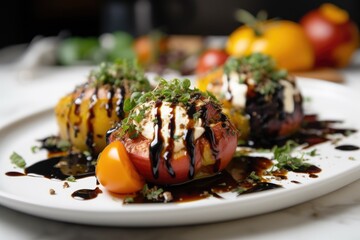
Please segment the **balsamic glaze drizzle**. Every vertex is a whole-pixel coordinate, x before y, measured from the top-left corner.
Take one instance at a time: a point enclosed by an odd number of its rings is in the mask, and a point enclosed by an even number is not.
[[[196,110],[196,109],[195,105],[191,105],[188,110],[187,112],[188,118],[189,116],[189,121],[187,125],[184,140],[185,140],[185,144],[187,151],[188,156],[189,154],[189,161],[190,159],[189,166],[188,178],[193,180],[195,173],[195,153],[194,134],[194,122],[193,115],[195,114]]]
[[[359,150],[360,148],[360,147],[353,145],[341,145],[336,147],[335,148],[335,149],[343,151],[352,151]]]
[[[107,93],[107,96],[108,100],[105,106],[105,110],[106,108],[108,118],[111,118],[113,109],[113,104],[114,90],[113,86],[111,86]]]
[[[156,115],[155,117],[156,121],[154,125],[154,138],[151,143],[149,151],[150,155],[150,159],[152,167],[152,174],[156,180],[159,176],[159,168],[161,156],[161,154],[163,150],[163,141],[164,143],[163,137],[161,133],[162,125],[161,110],[162,102],[163,101],[159,100],[155,103],[156,111]]]
[[[126,95],[125,89],[122,85],[120,88],[120,92],[119,97],[116,103],[116,113],[118,117],[118,118],[122,119],[126,116],[125,115],[123,108],[124,103],[125,99],[125,93]]]
[[[82,121],[82,118],[80,116],[81,109],[80,108],[82,101],[83,98],[85,93],[86,87],[82,88],[80,95],[74,100],[74,106],[75,104],[74,113],[77,117],[79,117],[78,121],[74,123],[73,130],[74,128],[74,135],[75,139],[77,137],[80,130],[79,127]]]
[[[94,107],[96,104],[98,98],[97,93],[98,95],[98,87],[96,87],[90,99],[89,108],[89,113],[87,121],[87,131],[86,144],[91,152],[94,152],[94,129],[93,120],[95,116]]]
[[[175,121],[176,113],[176,104],[174,103],[172,103],[170,107],[171,107],[171,116],[168,128],[169,128],[170,136],[170,137],[168,140],[168,144],[166,148],[165,149],[163,156],[167,170],[171,177],[175,178],[176,176],[175,172],[172,167],[170,162],[173,155],[174,145],[175,129],[176,125]]]
[[[231,77],[230,79],[230,74],[228,74],[226,75],[227,83],[227,92],[225,93],[226,97],[226,99],[228,102],[232,102],[233,96],[232,92],[230,88],[230,83]]]
[[[87,157],[82,154],[70,154],[66,156],[55,157],[46,159],[38,162],[24,169],[25,175],[29,175],[42,176],[46,178],[62,180],[66,180],[68,177],[72,176],[77,179],[96,175],[95,174],[95,167]]]
[[[71,144],[71,130],[70,132],[71,128],[70,123],[71,122],[70,117],[72,112],[72,108],[73,104],[71,104],[70,104],[68,112],[66,118],[67,118],[66,121],[66,128],[67,138]],[[75,89],[71,95],[71,96],[75,97],[73,96],[75,95],[77,90]],[[73,99],[72,97],[72,103],[75,101],[74,97]]]
[[[246,191],[240,194],[257,192],[282,187],[268,182],[261,175],[266,174],[266,170],[273,164],[271,160],[263,157],[243,156],[239,157],[235,157],[230,163],[227,170],[208,178],[198,180],[194,180],[188,183],[174,186],[163,186],[165,191],[170,191],[173,195],[175,202],[196,200],[206,198],[209,194],[220,199],[221,197],[218,193],[231,191],[238,187],[245,187]],[[69,176],[73,176],[77,179],[91,176],[95,176],[95,167],[92,162],[93,159],[81,154],[70,154],[62,156],[45,159],[25,168],[24,173],[18,172],[7,172],[6,176],[16,177],[29,175],[30,176],[41,176],[52,179],[66,180]],[[301,131],[290,138],[295,140],[299,143],[307,143],[311,146],[319,142],[330,140],[326,135],[338,133],[346,135],[356,132],[354,129],[334,129],[330,125],[340,121],[319,121],[316,115],[309,115],[304,118]],[[155,178],[159,175],[159,162],[162,156],[166,160],[167,168],[170,174],[172,170],[170,161],[172,152],[169,146],[164,150],[163,144],[164,140],[161,131],[162,126],[161,111],[162,102],[159,101],[154,104],[157,108],[155,130],[155,136],[150,147],[153,174]],[[191,105],[187,111],[189,118],[189,122],[183,140],[190,158],[189,179],[193,179],[195,172],[194,120],[193,116],[197,111],[195,106]],[[306,173],[312,178],[316,178],[321,169],[313,165],[309,165],[295,170],[291,169],[284,169],[283,172],[273,173],[273,176],[283,176],[286,180],[286,172],[290,171]],[[94,198],[102,191],[98,188],[93,189],[81,189],[72,193],[73,198],[85,200]],[[206,121],[202,121],[205,129],[205,136],[209,143],[214,157],[217,156],[218,149],[213,132]],[[170,121],[169,128],[170,134],[169,145],[174,144],[175,124],[175,105],[171,105],[172,109],[172,117]],[[246,180],[253,171],[260,177],[260,182],[250,183]],[[336,146],[340,150],[358,150],[359,146],[349,145]],[[140,203],[152,202],[137,193],[135,198],[135,202]],[[200,117],[206,120],[206,107],[200,108]],[[91,112],[97,98],[97,91],[95,91],[90,108]],[[48,148],[49,154],[58,152],[58,149],[54,149]],[[227,116],[223,115],[220,118],[223,123],[227,120]],[[276,144],[282,143],[277,141],[271,143]],[[39,141],[44,143],[45,139]]]
[[[88,200],[96,198],[98,195],[99,194],[103,192],[99,189],[99,187],[94,188],[96,189],[81,189],[74,192],[73,192],[71,196],[76,199],[79,200]]]

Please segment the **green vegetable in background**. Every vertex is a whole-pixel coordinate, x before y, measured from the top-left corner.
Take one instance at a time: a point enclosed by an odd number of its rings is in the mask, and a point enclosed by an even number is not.
[[[113,61],[120,58],[125,59],[135,59],[136,55],[133,49],[133,37],[127,32],[116,32],[102,35],[99,39],[93,37],[85,38],[77,37],[73,37],[63,40],[60,45],[57,52],[57,57],[59,64],[63,65],[90,64],[97,64],[101,62],[108,61]]]
[[[93,62],[94,55],[99,48],[100,47],[99,42],[96,38],[83,38],[76,37],[72,38],[69,38],[62,41],[59,47],[57,52],[57,56],[58,62],[62,65],[71,65],[78,64],[81,62]]]

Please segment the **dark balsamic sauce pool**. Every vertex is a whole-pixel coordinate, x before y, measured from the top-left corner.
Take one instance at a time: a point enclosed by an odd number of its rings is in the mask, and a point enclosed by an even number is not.
[[[335,148],[335,149],[343,151],[352,151],[359,150],[360,148],[360,147],[353,145],[341,145],[336,147]]]
[[[181,202],[192,201],[206,198],[210,195],[217,198],[221,198],[220,193],[235,191],[240,194],[244,194],[263,191],[272,189],[281,188],[282,186],[268,182],[264,177],[268,174],[267,170],[273,165],[272,160],[263,157],[243,156],[233,158],[227,169],[211,177],[194,180],[184,184],[169,186],[159,186],[166,192],[171,192],[173,198],[172,202]],[[25,168],[24,173],[11,171],[5,174],[10,177],[31,176],[40,176],[51,179],[65,180],[72,175],[77,179],[86,177],[95,176],[95,167],[93,163],[95,157],[91,157],[80,154],[74,154],[70,153],[45,159]],[[300,144],[307,144],[305,148],[331,140],[328,136],[334,134],[339,134],[346,136],[357,131],[353,129],[341,129],[333,128],[331,125],[340,121],[319,121],[316,115],[307,115],[304,119],[302,127],[299,132],[294,135],[290,139]],[[86,200],[96,198],[102,191],[97,187],[94,189],[82,189],[75,191],[72,195],[73,199]],[[310,178],[316,178],[321,169],[313,165],[306,166],[295,171],[308,174]],[[154,203],[154,201],[148,199],[139,192],[134,197],[134,203]],[[266,143],[261,146],[253,146],[256,147],[269,148],[275,145],[281,146],[287,142],[283,139]],[[278,177],[282,179],[287,179],[286,174],[292,169],[285,169],[272,173],[272,176]],[[342,145],[335,148],[344,151],[357,150],[360,148],[352,145]],[[47,149],[50,157],[58,153],[53,149]],[[154,141],[153,147],[155,151],[162,139],[158,139],[157,145]],[[254,173],[260,178],[255,180],[249,177]],[[214,145],[213,150],[214,157],[216,155],[216,148]],[[193,174],[190,168],[189,177]],[[169,165],[167,170],[171,171],[171,166]],[[191,131],[186,134],[191,137]],[[156,168],[157,165],[155,161],[153,165]],[[149,183],[150,188],[155,186]],[[187,145],[190,151],[191,146]],[[299,184],[299,182],[294,182],[294,184]],[[156,175],[156,169],[154,169]]]
[[[81,189],[74,192],[73,192],[71,196],[76,199],[79,200],[90,200],[96,198],[98,195],[102,193],[102,190],[99,189],[99,187],[94,188],[96,189]]]

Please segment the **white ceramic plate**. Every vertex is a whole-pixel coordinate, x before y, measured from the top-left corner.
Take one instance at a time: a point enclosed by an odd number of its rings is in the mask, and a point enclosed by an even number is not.
[[[244,195],[237,197],[233,194],[225,195],[226,199],[218,199],[212,198],[186,203],[123,205],[121,201],[110,196],[105,190],[95,199],[84,201],[73,199],[70,194],[76,190],[85,188],[92,189],[96,187],[95,177],[89,177],[70,184],[70,188],[63,189],[63,182],[37,177],[9,177],[4,174],[9,171],[18,171],[10,162],[9,157],[14,150],[24,157],[29,165],[45,157],[45,153],[31,154],[30,147],[35,144],[35,140],[58,132],[52,110],[48,109],[21,119],[0,129],[0,204],[30,214],[47,218],[70,222],[99,225],[126,226],[144,226],[185,225],[234,219],[273,211],[294,205],[317,197],[335,190],[359,178],[360,164],[360,150],[347,152],[336,150],[330,142],[315,146],[320,156],[310,157],[309,161],[322,169],[317,178],[311,178],[306,174],[289,174],[289,181],[281,182],[285,188]],[[303,79],[298,82],[304,96],[312,100],[304,105],[309,113],[318,113],[321,119],[334,119],[345,120],[341,127],[360,129],[360,113],[355,107],[360,101],[360,96],[353,91],[342,86],[321,81]],[[360,137],[357,133],[341,140],[338,144],[352,144],[360,146]],[[49,195],[50,187],[56,191],[56,195]],[[301,184],[290,183],[290,180],[298,180]]]

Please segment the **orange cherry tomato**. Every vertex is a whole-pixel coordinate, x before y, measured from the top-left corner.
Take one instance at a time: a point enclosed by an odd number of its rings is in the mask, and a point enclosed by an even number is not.
[[[96,168],[96,176],[98,180],[108,191],[121,194],[133,193],[138,191],[142,189],[145,183],[143,178],[138,173],[130,160],[125,148],[123,144],[119,141],[114,141],[107,146],[101,153],[99,156]]]

